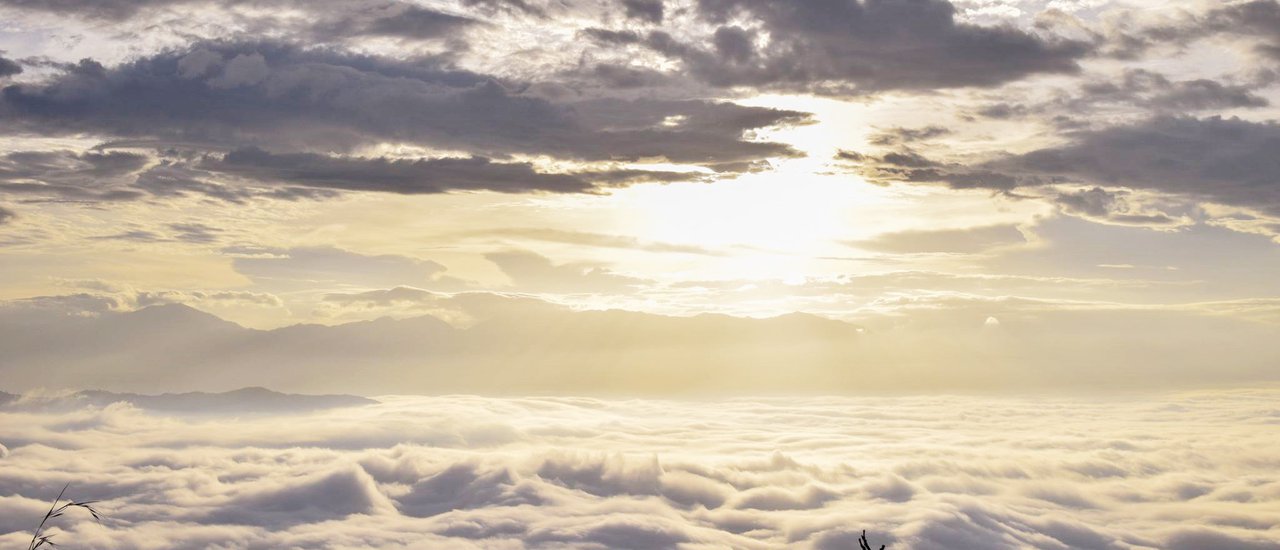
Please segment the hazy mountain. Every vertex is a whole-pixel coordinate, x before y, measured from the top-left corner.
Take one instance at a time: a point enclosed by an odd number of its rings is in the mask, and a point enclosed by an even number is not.
[[[41,410],[77,408],[87,406],[104,407],[117,402],[128,402],[140,408],[171,413],[195,414],[295,413],[334,408],[376,404],[377,400],[351,395],[305,395],[281,393],[258,387],[248,387],[242,389],[218,393],[193,392],[152,395],[132,393],[119,393],[97,390],[86,390],[62,395],[38,396],[26,402],[18,403],[19,395],[0,392],[0,405]]]
[[[264,331],[245,328],[183,305],[164,305],[125,313],[105,312],[94,317],[66,316],[26,326],[25,330],[0,332],[0,344],[12,388],[51,387],[94,387],[125,391],[176,391],[265,386],[293,391],[377,393],[503,390],[521,392],[558,388],[636,391],[700,388],[707,373],[732,368],[748,379],[792,377],[785,367],[833,346],[841,347],[858,338],[857,326],[807,315],[790,315],[766,320],[705,314],[693,317],[672,317],[621,311],[574,311],[546,308],[493,316],[466,328],[456,328],[434,317],[390,318],[332,326],[298,325]]]
[[[88,387],[125,392],[223,391],[259,385],[291,392],[377,395],[396,393],[531,393],[696,394],[712,392],[759,393],[835,393],[886,390],[1046,389],[1105,385],[1112,388],[1188,385],[1207,380],[1272,380],[1276,356],[1270,326],[1190,313],[1177,318],[1143,310],[1007,311],[992,323],[981,309],[953,314],[926,309],[873,330],[804,313],[761,319],[712,314],[680,317],[623,311],[575,311],[521,298],[464,296],[445,302],[466,321],[458,327],[431,316],[356,322],[334,326],[298,325],[271,330],[248,329],[182,305],[166,305],[128,312],[101,310],[92,315],[0,309],[0,361],[8,390]],[[1256,350],[1223,365],[1220,350],[1233,347]],[[1166,349],[1176,360],[1149,362],[1151,349]],[[1102,327],[1112,327],[1113,339],[1089,338]],[[1217,342],[1202,335],[1233,335]]]

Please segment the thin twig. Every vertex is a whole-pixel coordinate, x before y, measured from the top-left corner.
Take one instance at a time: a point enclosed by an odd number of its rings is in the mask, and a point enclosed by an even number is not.
[[[863,530],[861,536],[858,541],[859,542],[860,550],[873,550],[866,536],[866,532],[867,531]],[[881,545],[880,550],[885,550],[886,545]]]
[[[70,508],[80,508],[88,511],[95,520],[101,522],[101,515],[92,505],[99,501],[77,501],[69,498],[66,503],[59,506],[70,484],[66,483],[53,502],[49,510],[44,516],[37,527],[27,550],[36,550],[46,546],[52,548],[58,546],[51,540],[54,535],[47,535],[43,534],[46,527],[51,519],[63,516]]]

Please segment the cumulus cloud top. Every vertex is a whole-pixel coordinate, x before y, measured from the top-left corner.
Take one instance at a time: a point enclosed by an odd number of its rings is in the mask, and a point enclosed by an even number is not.
[[[61,540],[99,548],[309,547],[655,548],[671,546],[845,548],[865,528],[874,542],[919,549],[1039,548],[1043,549],[1280,548],[1272,517],[1280,486],[1274,474],[1274,390],[1250,390],[1131,396],[1127,399],[1000,399],[959,397],[756,399],[692,402],[568,398],[380,397],[381,403],[353,409],[253,419],[164,417],[122,404],[64,412],[0,411],[0,438],[10,451],[0,457],[0,540],[18,543],[45,500],[69,481],[77,498],[98,499],[110,518],[101,524],[68,516],[58,529]]]

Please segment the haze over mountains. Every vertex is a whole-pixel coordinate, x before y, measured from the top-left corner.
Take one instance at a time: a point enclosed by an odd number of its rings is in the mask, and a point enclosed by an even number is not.
[[[623,311],[573,311],[536,300],[462,295],[439,300],[462,307],[468,320],[451,324],[431,314],[401,319],[388,318],[330,326],[302,324],[267,331],[245,328],[184,305],[170,304],[136,310],[73,314],[45,309],[0,309],[0,350],[4,350],[7,391],[35,388],[87,388],[146,392],[208,390],[224,391],[253,385],[305,393],[534,393],[550,391],[616,394],[699,394],[723,392],[835,393],[852,391],[1054,389],[1104,381],[1118,389],[1194,383],[1211,374],[1219,380],[1270,380],[1266,327],[1204,315],[1187,315],[1175,322],[1137,312],[1077,312],[1066,317],[1024,312],[1014,325],[992,319],[963,329],[927,317],[896,321],[908,327],[871,329],[804,313],[761,319],[712,314],[678,317]],[[1202,367],[1233,348],[1261,350],[1244,359],[1208,372]],[[1079,332],[1107,333],[1107,326],[1132,326],[1122,339],[1081,338]],[[1181,357],[1181,361],[1142,362],[1153,349]],[[1231,338],[1207,338],[1206,334],[1231,334]]]
[[[88,406],[102,408],[122,401],[139,408],[162,413],[189,415],[224,414],[292,414],[318,411],[326,409],[376,404],[376,400],[352,395],[306,395],[282,393],[259,387],[247,387],[236,390],[216,393],[199,392],[169,393],[154,395],[88,390],[67,393],[19,395],[0,392],[0,406],[22,411],[43,412],[64,412]]]

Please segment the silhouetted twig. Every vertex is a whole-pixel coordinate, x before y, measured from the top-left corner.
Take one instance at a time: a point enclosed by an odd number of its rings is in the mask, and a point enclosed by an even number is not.
[[[100,522],[101,518],[100,514],[92,505],[98,501],[77,501],[70,499],[59,506],[68,487],[69,482],[60,492],[48,511],[40,522],[29,545],[28,550],[36,550],[46,546],[52,548],[58,546],[51,540],[54,535],[44,535],[44,530],[51,519],[60,517],[72,508],[81,508],[89,512],[94,519]]]
[[[873,550],[868,541],[865,530],[863,530],[861,536],[858,541],[860,546],[860,550]],[[881,545],[879,550],[885,550],[886,545]]]

